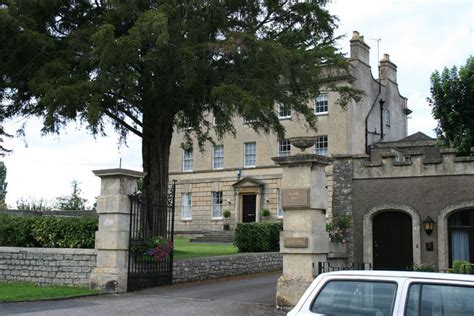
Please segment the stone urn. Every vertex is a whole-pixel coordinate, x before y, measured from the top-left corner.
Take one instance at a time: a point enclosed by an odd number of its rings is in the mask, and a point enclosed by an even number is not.
[[[314,146],[316,139],[316,137],[312,136],[302,136],[300,137],[295,137],[289,138],[289,140],[290,144],[300,149],[302,151],[301,152],[297,154],[307,154],[306,151],[307,148]]]

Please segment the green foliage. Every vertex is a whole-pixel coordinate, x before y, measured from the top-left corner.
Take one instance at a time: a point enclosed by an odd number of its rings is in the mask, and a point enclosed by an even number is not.
[[[451,269],[453,273],[464,274],[471,274],[472,270],[472,265],[470,262],[463,260],[455,260],[453,263],[452,269]]]
[[[223,216],[226,220],[227,219],[231,217],[231,212],[227,209],[223,211]]]
[[[261,212],[262,216],[264,217],[268,217],[272,214],[271,213],[268,209],[262,209]]]
[[[98,222],[97,218],[71,218],[47,216],[33,217],[24,217],[4,215],[0,215],[0,246],[29,247],[62,248],[94,248],[95,234],[98,228]]]
[[[412,269],[413,271],[422,272],[437,272],[438,270],[435,266],[431,264],[428,264],[424,263],[426,264],[422,264],[416,265],[418,264],[413,265]]]
[[[82,123],[94,134],[103,134],[105,123],[111,122],[123,141],[130,132],[142,137],[145,199],[156,202],[164,201],[168,186],[169,152],[173,131],[179,129],[185,133],[189,147],[193,136],[200,148],[215,135],[220,139],[227,133],[236,133],[233,123],[238,115],[249,121],[252,128],[266,132],[274,131],[283,139],[284,130],[273,107],[279,102],[304,116],[309,127],[316,129],[316,116],[306,102],[319,93],[322,84],[342,94],[341,100],[346,101],[351,97],[359,100],[360,92],[327,81],[326,66],[347,69],[347,61],[335,46],[334,30],[337,20],[325,7],[327,1],[191,1],[161,0],[139,1],[94,1],[84,0],[46,1],[0,0],[0,95],[4,99],[5,116],[37,116],[43,118],[43,133],[59,133],[68,122]],[[209,117],[210,112],[215,119],[215,127]]]
[[[283,229],[281,221],[276,223],[239,223],[236,228],[234,242],[240,252],[266,252],[279,251],[279,245],[280,233]]]
[[[29,197],[30,198],[20,198],[20,199],[16,201],[16,207],[18,210],[39,211],[49,211],[53,209],[51,201],[42,198],[38,199],[33,198]]]
[[[474,146],[474,57],[470,56],[467,60],[466,65],[460,67],[459,72],[455,66],[450,69],[446,68],[440,73],[436,70],[431,77],[431,96],[428,100],[431,107],[434,118],[438,120],[438,125],[436,131],[439,138],[445,144],[457,148],[460,153],[466,155],[470,155],[470,148]]]
[[[173,258],[177,260],[184,259],[205,257],[214,256],[233,255],[237,253],[237,249],[234,245],[230,244],[216,244],[194,243],[190,242],[189,238],[176,237],[174,240]]]
[[[86,205],[87,199],[80,197],[81,189],[79,188],[79,184],[77,180],[73,180],[71,183],[72,189],[71,195],[67,196],[59,197],[56,200],[56,207],[60,210],[85,210],[87,209]]]
[[[347,243],[347,234],[348,230],[351,226],[352,217],[348,214],[339,214],[333,217],[332,222],[326,224],[326,231],[329,232],[330,241],[344,244]]]
[[[6,196],[7,190],[6,192],[7,186],[6,178],[7,172],[7,170],[5,165],[3,161],[0,161],[0,210],[8,208],[6,206],[5,198],[6,200]]]

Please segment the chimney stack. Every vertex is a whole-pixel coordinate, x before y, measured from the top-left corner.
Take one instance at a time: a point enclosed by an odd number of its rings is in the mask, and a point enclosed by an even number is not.
[[[369,66],[370,66],[370,48],[364,41],[364,36],[360,35],[358,31],[353,31],[352,39],[350,41],[350,59],[353,60],[358,60],[364,63]]]
[[[393,63],[390,61],[390,57],[389,54],[385,54],[380,62],[380,79],[385,85],[387,80],[389,80],[393,82],[393,83],[397,83],[397,66]]]

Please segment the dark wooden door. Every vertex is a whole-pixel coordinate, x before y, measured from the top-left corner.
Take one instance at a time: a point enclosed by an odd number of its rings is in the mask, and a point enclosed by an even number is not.
[[[383,270],[406,270],[413,266],[412,222],[411,217],[406,213],[395,211],[387,211],[376,215],[373,219],[373,257],[374,269]]]
[[[247,222],[255,222],[256,220],[256,195],[244,195],[242,196],[243,204],[242,208],[243,212],[243,216],[242,220],[244,223]]]

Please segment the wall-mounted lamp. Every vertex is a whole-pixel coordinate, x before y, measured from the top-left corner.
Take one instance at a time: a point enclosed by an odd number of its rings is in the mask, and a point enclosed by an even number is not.
[[[266,198],[265,201],[267,203],[271,202],[270,201],[269,198]]]
[[[240,179],[241,177],[241,171],[239,168],[237,171],[237,179]]]
[[[228,204],[231,204],[231,200],[229,198],[227,201]]]
[[[423,227],[425,231],[428,236],[433,232],[434,228],[435,222],[431,217],[427,216],[427,217],[423,222]]]

